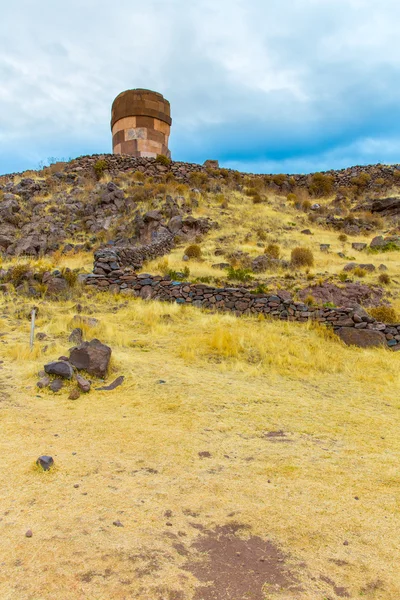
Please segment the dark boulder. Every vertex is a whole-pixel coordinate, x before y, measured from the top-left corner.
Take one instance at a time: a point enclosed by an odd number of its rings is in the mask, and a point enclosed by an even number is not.
[[[111,348],[103,344],[99,340],[95,339],[90,342],[84,342],[79,347],[72,349],[69,359],[70,363],[75,366],[79,370],[85,370],[90,374],[102,378],[106,375],[111,356]]]
[[[357,329],[353,327],[342,327],[335,332],[345,344],[350,346],[353,345],[364,348],[386,346],[386,340],[385,335],[378,331],[366,329]]]
[[[68,362],[62,361],[55,361],[45,365],[44,368],[45,372],[50,375],[56,375],[67,379],[71,379],[73,375],[73,371],[72,366]]]

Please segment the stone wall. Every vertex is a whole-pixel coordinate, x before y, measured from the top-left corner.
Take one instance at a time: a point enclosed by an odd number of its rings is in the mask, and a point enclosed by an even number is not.
[[[111,249],[101,250],[96,253],[94,273],[87,277],[86,283],[101,290],[131,294],[146,299],[151,299],[195,306],[201,308],[232,312],[237,315],[250,314],[260,314],[287,321],[305,322],[312,320],[331,326],[335,330],[342,328],[353,328],[357,330],[368,330],[382,333],[385,337],[387,345],[394,350],[400,349],[400,324],[388,325],[377,321],[359,308],[331,308],[311,307],[305,304],[282,298],[279,294],[255,294],[244,288],[217,288],[202,284],[193,284],[186,282],[172,281],[169,277],[135,273],[133,269],[124,268],[132,259],[133,253],[141,249]]]

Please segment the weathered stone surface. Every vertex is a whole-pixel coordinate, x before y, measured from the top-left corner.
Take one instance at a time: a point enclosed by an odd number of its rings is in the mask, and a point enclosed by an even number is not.
[[[52,381],[49,386],[49,389],[55,393],[58,392],[62,389],[63,385],[63,380],[60,379],[56,379]]]
[[[83,332],[81,328],[74,328],[69,337],[68,340],[73,343],[78,344],[82,343],[83,339]]]
[[[113,390],[121,385],[124,381],[124,376],[119,376],[118,378],[114,380],[111,384],[107,386],[103,386],[98,388],[96,388],[96,390],[101,391],[109,391]]]
[[[79,389],[85,393],[89,392],[91,388],[91,383],[85,378],[79,374],[76,374],[76,379]]]
[[[56,361],[49,363],[44,366],[44,369],[47,374],[54,375],[68,379],[71,379],[73,375],[73,370],[71,364],[62,360],[63,361]]]
[[[46,455],[42,455],[37,459],[36,464],[41,467],[44,471],[48,471],[54,464],[54,459],[50,456]]]
[[[71,364],[79,370],[85,370],[90,374],[101,378],[106,375],[112,351],[111,348],[102,343],[97,339],[95,339],[90,342],[85,342],[71,351],[69,359]]]
[[[377,331],[362,329],[358,329],[351,327],[342,327],[335,332],[346,345],[353,345],[364,348],[373,347],[386,346],[386,338],[381,332]]]
[[[50,378],[46,376],[47,377],[43,377],[37,382],[37,386],[40,390],[49,386],[51,382]]]

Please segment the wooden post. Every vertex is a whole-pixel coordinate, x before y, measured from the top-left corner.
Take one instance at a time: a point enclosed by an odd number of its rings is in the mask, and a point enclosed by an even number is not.
[[[31,313],[31,321],[30,340],[30,347],[31,351],[33,349],[34,341],[35,320],[36,314],[36,307],[33,307]]]

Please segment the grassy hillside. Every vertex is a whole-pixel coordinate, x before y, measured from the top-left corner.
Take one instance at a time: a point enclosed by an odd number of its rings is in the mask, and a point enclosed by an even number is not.
[[[166,177],[158,181],[137,173],[103,174],[100,182],[88,177],[75,184],[46,172],[29,174],[34,181],[46,180],[46,186],[32,198],[20,197],[18,216],[5,222],[8,236],[21,240],[30,226],[47,234],[54,226],[61,236],[59,248],[30,257],[3,252],[0,267],[0,451],[2,456],[0,518],[0,597],[5,600],[128,600],[332,600],[345,597],[370,600],[397,600],[400,587],[398,542],[400,489],[398,470],[400,447],[398,432],[400,400],[399,354],[383,348],[367,350],[344,346],[326,327],[210,313],[187,306],[144,301],[121,294],[97,293],[75,282],[77,274],[91,272],[94,249],[121,236],[134,236],[134,211],[164,210],[169,195],[183,215],[210,218],[215,225],[207,234],[178,240],[170,255],[145,263],[142,271],[216,284],[289,291],[296,299],[306,287],[307,301],[314,302],[317,287],[334,284],[340,289],[357,282],[382,291],[381,305],[391,305],[395,319],[400,311],[400,250],[392,246],[388,252],[354,251],[352,244],[399,233],[398,217],[379,217],[359,207],[369,198],[358,190],[330,190],[319,198],[311,189],[287,189],[272,180],[245,176],[217,179],[197,176],[189,186]],[[35,386],[44,364],[68,353],[70,332],[79,325],[87,340],[98,338],[113,349],[107,383],[124,374],[124,384],[113,391],[97,391],[102,381],[93,379],[92,391],[72,401],[68,397],[75,384],[67,382],[58,394]],[[74,286],[53,297],[40,279],[44,272],[60,268]],[[103,188],[111,179],[124,192],[124,204],[114,212],[99,201]],[[300,268],[291,264],[291,251],[298,246],[312,250],[314,265]],[[284,260],[256,273],[251,262],[267,251]],[[33,304],[39,308],[34,349],[29,348],[29,315]],[[400,196],[397,186],[378,189],[375,183],[367,193],[373,197]],[[34,462],[43,453],[54,457],[55,468],[43,473]],[[377,270],[342,272],[348,262],[371,263]],[[188,245],[198,245],[199,257],[184,260]],[[326,219],[331,214],[345,221],[335,230]],[[12,177],[15,187],[28,175]],[[99,321],[92,326],[84,318],[89,316]],[[328,252],[321,251],[320,244],[331,244]],[[231,268],[214,268],[217,263],[226,263]],[[76,204],[64,203],[74,195]]]

